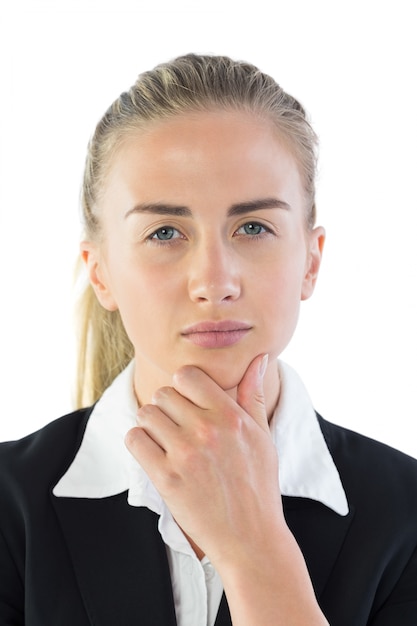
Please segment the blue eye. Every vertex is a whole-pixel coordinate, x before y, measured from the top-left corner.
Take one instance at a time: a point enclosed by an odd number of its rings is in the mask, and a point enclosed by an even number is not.
[[[252,236],[255,236],[260,235],[266,232],[268,232],[266,228],[260,224],[255,222],[248,222],[240,227],[236,232],[238,234],[244,234]]]
[[[150,237],[150,239],[156,239],[160,241],[168,241],[177,238],[179,235],[178,231],[174,228],[172,227],[161,227],[153,233]]]

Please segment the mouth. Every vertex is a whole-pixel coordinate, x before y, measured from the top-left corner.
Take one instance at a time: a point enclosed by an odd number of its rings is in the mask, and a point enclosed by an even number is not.
[[[248,324],[244,322],[228,320],[217,322],[202,322],[191,326],[187,328],[181,333],[184,338],[197,346],[205,348],[224,348],[236,344],[248,334],[252,327]]]

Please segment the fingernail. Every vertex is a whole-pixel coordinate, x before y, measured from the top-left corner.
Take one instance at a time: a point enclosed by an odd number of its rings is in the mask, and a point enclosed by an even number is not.
[[[264,377],[267,368],[268,362],[268,354],[265,354],[261,361],[259,369],[259,375],[261,379]]]

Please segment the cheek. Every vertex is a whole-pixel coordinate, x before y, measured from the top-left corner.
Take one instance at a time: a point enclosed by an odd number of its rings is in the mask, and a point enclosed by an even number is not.
[[[300,297],[299,290],[294,289],[294,284],[285,280],[277,281],[274,287],[268,290],[264,299],[264,304],[262,312],[261,323],[263,330],[261,330],[261,340],[265,342],[265,350],[269,352],[271,359],[278,358],[291,341],[297,326],[300,312]]]
[[[125,254],[114,254],[109,257],[109,274],[113,292],[118,302],[120,307],[128,305],[132,300],[142,297],[145,303],[151,298],[157,298],[162,295],[169,285],[168,273],[156,264],[151,264],[144,262],[133,253],[128,255],[127,251]]]
[[[303,284],[304,274],[304,259],[295,257],[282,256],[279,260],[264,267],[264,271],[258,272],[255,278],[258,290],[262,289],[262,293],[267,302],[283,309],[287,307],[291,308],[300,303]]]
[[[181,289],[180,282],[180,274],[169,271],[166,267],[162,268],[157,265],[130,260],[126,262],[120,261],[114,265],[111,277],[115,299],[127,332],[134,344],[138,336],[142,337],[152,334],[154,328],[158,332],[164,319],[169,317],[171,309],[176,306]]]
[[[278,264],[264,276],[264,280],[258,278],[257,285],[253,288],[262,311],[262,316],[264,320],[265,328],[269,328],[272,334],[285,343],[289,340],[297,325],[300,308],[303,279],[303,264],[299,262],[283,263]]]
[[[284,279],[275,282],[275,284],[266,288],[263,298],[262,307],[267,318],[266,322],[275,334],[275,332],[286,334],[288,331],[292,332],[297,324],[301,301],[300,294],[300,290],[289,280]]]

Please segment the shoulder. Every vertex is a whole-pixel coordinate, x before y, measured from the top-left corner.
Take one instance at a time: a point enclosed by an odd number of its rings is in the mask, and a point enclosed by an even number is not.
[[[339,473],[348,498],[362,499],[362,504],[370,499],[371,494],[373,506],[377,506],[379,502],[385,508],[388,504],[402,508],[407,505],[417,513],[417,460],[410,456],[387,445],[348,429],[329,422],[319,415],[318,419],[327,444]]]
[[[70,465],[81,443],[87,422],[92,410],[92,407],[79,410],[55,420],[39,430],[19,440],[0,443],[0,495],[9,494],[17,494],[26,487],[36,490],[37,485],[53,485]]]
[[[352,454],[355,454],[355,459],[359,464],[364,463],[368,466],[371,459],[380,463],[385,467],[389,467],[393,464],[398,469],[402,467],[407,468],[413,472],[417,470],[417,459],[414,458],[390,446],[358,433],[349,429],[330,422],[318,415],[319,423],[327,444],[332,452],[338,456],[342,462],[347,460],[351,463]]]

